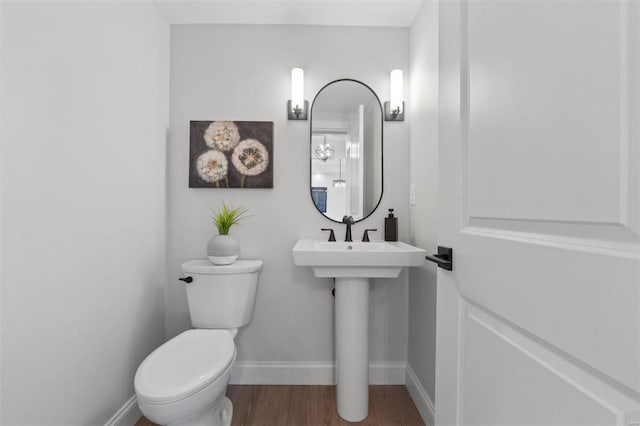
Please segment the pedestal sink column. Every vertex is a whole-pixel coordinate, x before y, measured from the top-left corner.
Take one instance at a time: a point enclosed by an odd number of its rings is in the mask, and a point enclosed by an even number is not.
[[[347,421],[356,422],[364,420],[368,414],[368,387],[369,383],[368,338],[369,278],[336,278],[335,323],[337,384],[337,409],[340,416]]]
[[[299,239],[293,249],[293,257],[296,265],[311,267],[315,276],[319,278],[335,278],[336,287],[335,316],[337,407],[339,415],[346,420],[354,422],[365,420],[368,413],[368,338],[369,278],[397,278],[404,267],[422,265],[425,261],[425,250],[400,242],[331,242],[308,239]]]

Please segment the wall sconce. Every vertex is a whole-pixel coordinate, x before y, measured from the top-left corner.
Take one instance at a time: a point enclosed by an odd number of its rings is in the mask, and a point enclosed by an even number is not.
[[[390,101],[384,102],[385,117],[385,121],[404,121],[404,113],[403,88],[403,72],[399,69],[395,69],[391,71],[390,78]]]
[[[292,68],[291,75],[291,100],[288,100],[287,104],[288,120],[307,120],[308,102],[304,98],[304,72],[302,68]]]

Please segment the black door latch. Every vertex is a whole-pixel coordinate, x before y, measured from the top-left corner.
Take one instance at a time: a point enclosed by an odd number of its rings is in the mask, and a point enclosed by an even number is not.
[[[440,246],[438,246],[438,253],[430,256],[428,254],[426,257],[427,260],[434,262],[441,268],[450,271],[453,269],[453,252],[452,248]]]

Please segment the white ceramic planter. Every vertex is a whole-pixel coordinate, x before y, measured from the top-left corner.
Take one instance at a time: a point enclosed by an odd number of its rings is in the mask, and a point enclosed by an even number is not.
[[[218,265],[225,265],[232,264],[238,258],[239,252],[239,245],[236,239],[229,235],[215,235],[209,242],[207,246],[207,256],[212,263]]]

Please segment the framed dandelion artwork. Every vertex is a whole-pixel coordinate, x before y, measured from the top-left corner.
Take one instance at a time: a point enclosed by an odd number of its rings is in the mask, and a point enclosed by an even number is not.
[[[190,153],[189,188],[273,188],[273,122],[249,121],[190,121]]]

